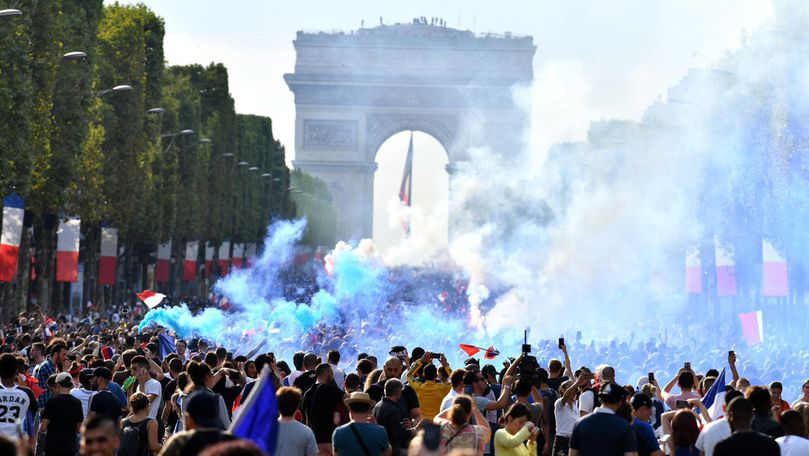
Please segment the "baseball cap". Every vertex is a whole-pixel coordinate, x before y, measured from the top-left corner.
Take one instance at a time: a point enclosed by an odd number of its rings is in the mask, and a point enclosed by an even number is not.
[[[608,383],[600,389],[598,396],[606,402],[613,403],[618,403],[629,394],[619,385],[611,383]]]
[[[631,405],[634,411],[643,407],[653,407],[653,402],[651,398],[647,395],[642,393],[636,393],[631,400]]]
[[[215,394],[204,390],[192,393],[184,402],[187,402],[186,411],[189,415],[200,427],[207,428],[214,428],[224,430],[225,428],[218,416],[218,411],[220,404],[219,397]]]
[[[112,373],[108,368],[104,367],[97,367],[93,372],[93,376],[104,378],[108,380],[112,380]]]
[[[70,373],[66,372],[62,372],[58,374],[57,375],[55,381],[58,384],[69,382],[72,382],[72,377]]]
[[[93,369],[85,368],[80,371],[79,375],[80,381],[84,382],[83,381],[91,379],[94,374],[94,373]]]

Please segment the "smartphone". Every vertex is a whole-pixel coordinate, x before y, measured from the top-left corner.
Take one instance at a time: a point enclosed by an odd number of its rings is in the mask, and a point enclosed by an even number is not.
[[[684,364],[684,368],[687,370],[691,370],[691,363],[689,362],[685,362]]]
[[[648,376],[649,383],[653,384],[655,381],[655,379],[654,372],[650,372],[649,371]]]
[[[733,356],[735,355],[735,351],[731,350],[729,351],[728,352],[728,356]]]
[[[440,359],[440,358],[445,355],[442,353],[431,352],[432,357],[435,359]]]
[[[558,348],[561,349],[562,349],[565,344],[565,340],[564,337],[560,337],[558,340]]]
[[[679,409],[685,409],[689,408],[688,402],[686,401],[681,400],[677,400],[675,403],[676,408]]]
[[[522,344],[522,353],[529,354],[527,353],[531,353],[531,344]]]

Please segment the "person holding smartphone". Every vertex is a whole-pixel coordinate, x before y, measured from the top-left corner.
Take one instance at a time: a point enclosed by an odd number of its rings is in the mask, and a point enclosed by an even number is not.
[[[685,363],[684,367],[680,369],[677,376],[666,385],[663,390],[663,396],[668,407],[672,410],[677,410],[677,401],[687,401],[691,399],[700,399],[701,397],[695,387],[695,380],[696,376],[691,368],[690,363]],[[676,395],[671,393],[675,384],[680,387],[681,393]]]

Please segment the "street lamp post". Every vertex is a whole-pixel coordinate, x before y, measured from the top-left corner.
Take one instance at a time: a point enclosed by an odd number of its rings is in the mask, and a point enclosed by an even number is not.
[[[21,16],[23,12],[17,9],[2,9],[4,10],[0,10],[0,17],[8,17]]]
[[[132,86],[124,84],[125,85],[117,85],[111,88],[98,91],[96,96],[102,97],[106,95],[111,92],[119,93],[122,92],[128,92],[133,90]]]

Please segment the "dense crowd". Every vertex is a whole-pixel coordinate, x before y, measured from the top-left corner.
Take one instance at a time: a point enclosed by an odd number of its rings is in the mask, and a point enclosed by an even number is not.
[[[0,454],[73,455],[262,455],[256,443],[236,437],[227,430],[263,376],[268,376],[275,390],[278,414],[273,454],[280,455],[568,455],[809,455],[809,381],[795,381],[804,368],[802,348],[790,355],[785,348],[773,350],[771,363],[755,364],[728,350],[719,358],[707,348],[678,349],[664,341],[631,341],[602,345],[584,342],[579,334],[573,340],[543,341],[504,361],[460,357],[461,365],[449,365],[455,354],[433,353],[418,347],[393,346],[383,352],[359,352],[343,344],[344,351],[317,340],[317,351],[299,351],[282,360],[264,340],[252,346],[225,347],[201,338],[175,339],[168,329],[152,326],[139,333],[136,324],[144,312],[114,309],[76,320],[63,316],[51,318],[39,312],[23,313],[2,328],[0,364]],[[797,383],[801,390],[784,388]],[[171,338],[170,351],[163,341]]]

